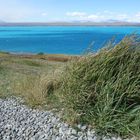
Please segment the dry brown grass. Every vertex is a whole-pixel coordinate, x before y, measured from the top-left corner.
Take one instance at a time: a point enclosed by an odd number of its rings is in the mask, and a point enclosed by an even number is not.
[[[63,55],[59,54],[61,55],[57,55],[53,54],[55,55],[48,54],[38,55],[27,54],[23,55],[25,54],[19,54],[21,55],[18,54],[14,55],[16,54],[12,55],[12,54],[9,56],[13,57],[17,57],[23,59],[23,58],[32,59],[39,59],[51,61],[60,62],[67,62],[74,58],[77,58],[79,56],[75,56]]]
[[[23,97],[28,105],[33,106],[31,107],[43,106],[46,102],[46,98],[54,91],[58,85],[57,81],[58,81],[57,75],[59,75],[56,73],[61,73],[61,71],[65,65],[65,63],[58,61],[48,61],[47,59],[43,59],[42,61],[41,56],[35,55],[22,55],[4,54],[2,53],[0,60],[0,96],[3,97],[14,95]]]

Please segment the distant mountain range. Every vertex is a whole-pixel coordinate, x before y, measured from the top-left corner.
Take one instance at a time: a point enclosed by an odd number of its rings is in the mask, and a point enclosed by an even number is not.
[[[82,21],[74,21],[68,22],[64,21],[60,22],[21,22],[15,23],[17,22],[13,23],[5,22],[1,20],[0,21],[0,26],[40,26],[38,25],[43,26],[140,26],[140,23],[128,22],[123,21],[111,20],[100,22]]]

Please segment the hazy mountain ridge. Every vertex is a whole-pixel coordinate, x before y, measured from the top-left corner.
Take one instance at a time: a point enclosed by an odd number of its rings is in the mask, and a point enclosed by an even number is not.
[[[76,21],[68,22],[64,21],[56,22],[16,22],[12,23],[8,22],[3,22],[5,21],[0,20],[0,26],[140,26],[140,23],[135,22],[134,24],[134,22],[130,22],[120,21],[111,20],[100,22],[83,21]]]

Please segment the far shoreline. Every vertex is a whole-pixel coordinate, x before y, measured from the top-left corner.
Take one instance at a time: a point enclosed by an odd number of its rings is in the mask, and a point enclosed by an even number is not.
[[[82,56],[82,53],[81,55],[77,55],[63,54],[55,54],[39,53],[14,53],[2,51],[0,51],[0,58],[8,57],[13,58],[29,59],[36,59],[45,60],[59,62],[67,62],[73,59],[74,58],[80,58],[78,57]]]
[[[12,52],[12,51],[2,51],[2,52],[7,53],[12,55],[47,55],[50,54],[50,55],[65,55],[65,54],[53,54],[54,53],[36,52],[36,53],[33,53],[33,52]],[[1,52],[1,51],[0,51]]]
[[[31,56],[41,55],[45,55],[58,56],[80,56],[83,54],[67,54],[63,53],[65,54],[61,53],[51,53],[39,52],[35,53],[29,52],[16,52],[6,51],[0,50],[1,55],[2,54],[6,54],[20,56],[26,56],[31,55],[29,56],[33,55]]]
[[[8,26],[12,26],[10,27],[15,26],[67,26],[65,27],[74,26],[94,26],[92,27],[97,26],[138,26],[139,28],[140,24],[140,23],[124,22],[43,22],[45,23],[37,22],[25,22],[21,23],[17,22],[16,24],[16,22],[10,23],[6,22],[2,22],[1,24],[0,22],[0,27],[5,26],[5,27]]]

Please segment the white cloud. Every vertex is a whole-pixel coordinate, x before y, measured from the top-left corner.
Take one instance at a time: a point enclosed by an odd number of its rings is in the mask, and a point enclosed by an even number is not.
[[[140,12],[138,12],[135,16],[136,21],[140,22]]]
[[[127,21],[129,17],[128,16],[127,14],[118,14],[120,15],[116,15],[115,19],[116,17],[116,20]]]
[[[87,15],[86,13],[82,12],[67,12],[66,14],[67,16],[78,17],[83,17]]]
[[[127,20],[127,21],[132,22],[140,22],[140,12],[137,13],[133,15],[130,15]]]
[[[81,20],[98,20],[100,18],[99,14],[88,14],[84,12],[67,12],[66,14],[67,16]]]
[[[33,5],[28,5],[27,1],[26,3],[20,0],[4,0],[2,1],[0,0],[0,20],[2,20],[8,22],[21,22],[32,21],[30,22],[35,21],[46,21],[47,11],[43,9],[40,9],[40,8]]]
[[[132,15],[129,15],[125,13],[120,14],[105,10],[105,11],[97,13],[91,14],[90,14],[83,12],[67,12],[66,15],[72,19],[81,20],[85,20],[86,22],[86,20],[98,22],[99,21],[114,20],[122,21],[135,22],[140,22],[140,12],[137,13]]]
[[[42,16],[46,16],[49,15],[45,12],[41,13]]]
[[[110,15],[114,13],[108,10],[104,10],[106,11],[103,11],[103,13],[107,14],[111,14]]]
[[[139,18],[140,18],[140,12],[138,12],[135,16]]]
[[[99,16],[97,15],[89,15],[88,14],[87,19],[95,20],[99,18]]]
[[[124,19],[128,17],[126,14],[120,14],[116,16],[118,17],[116,18],[123,19]]]

